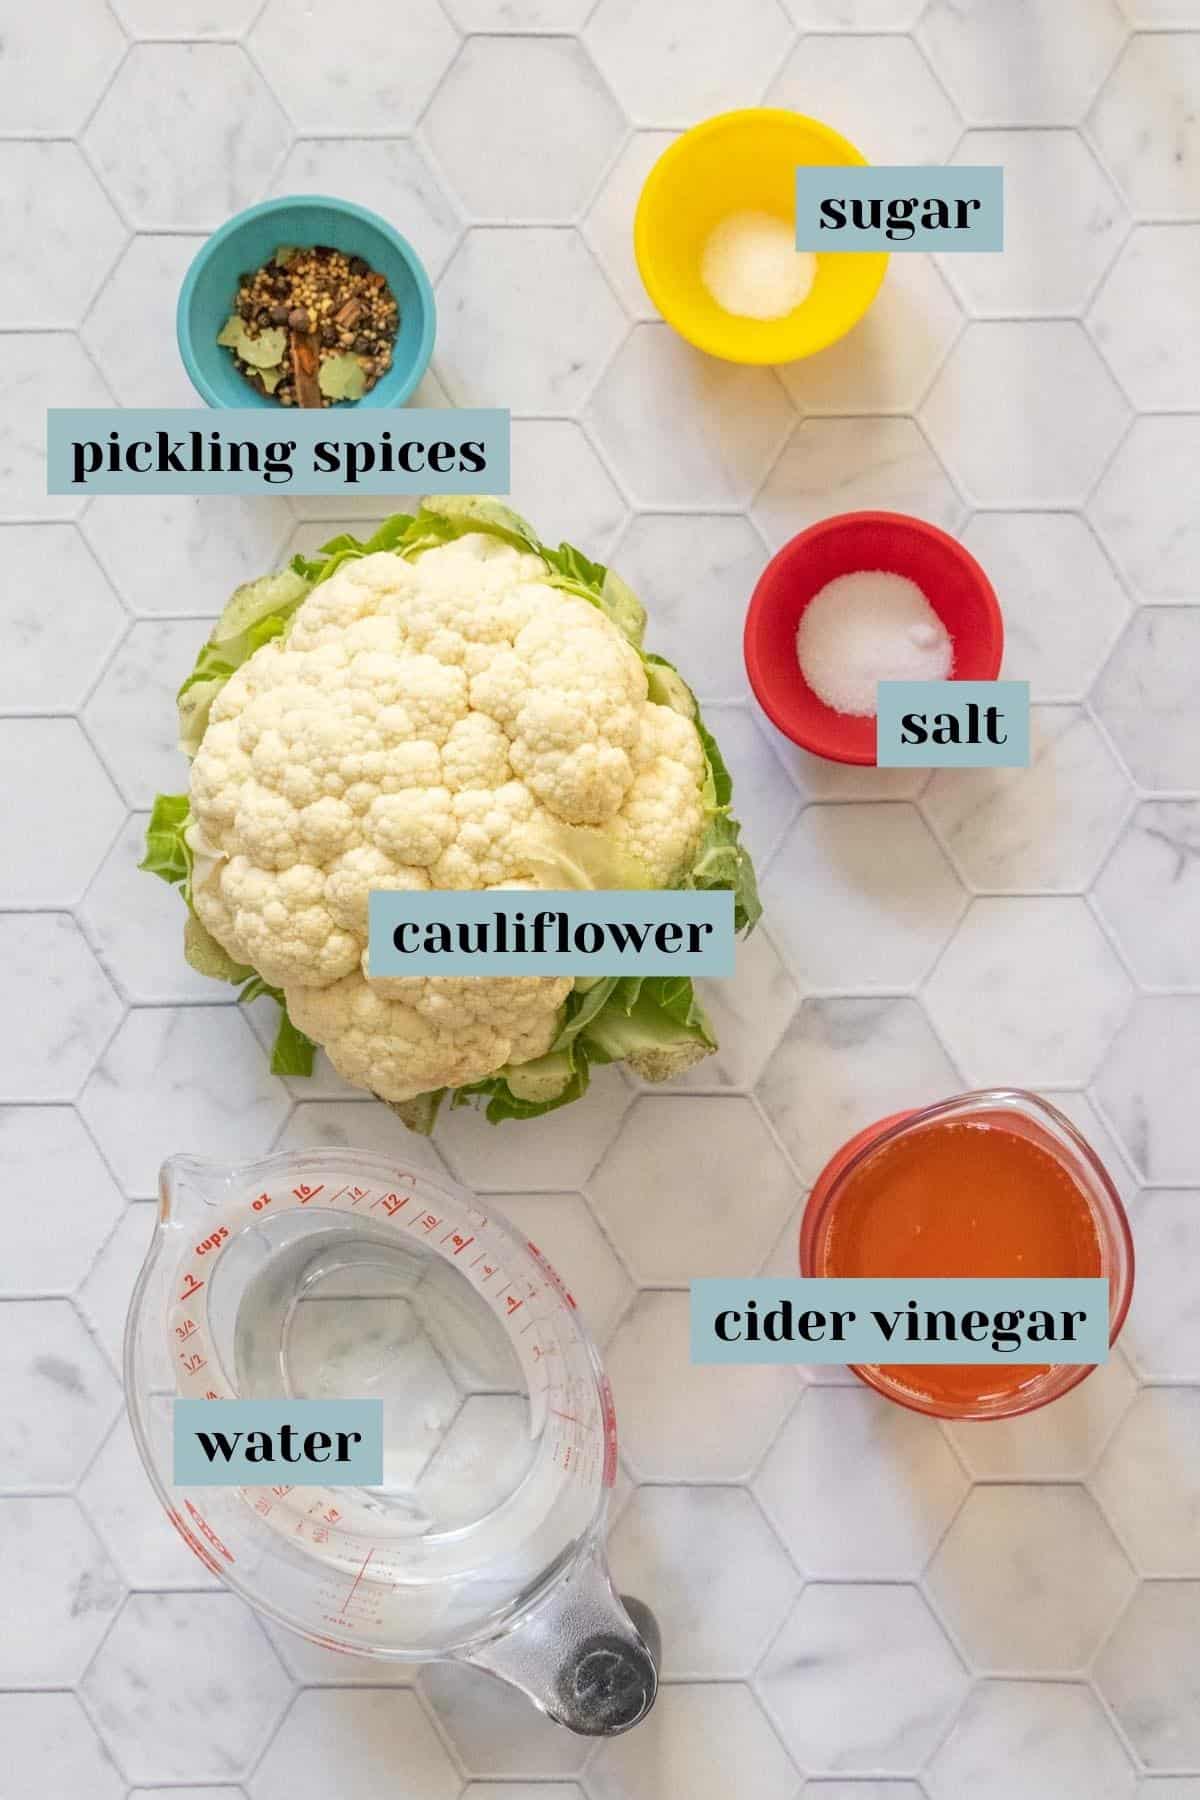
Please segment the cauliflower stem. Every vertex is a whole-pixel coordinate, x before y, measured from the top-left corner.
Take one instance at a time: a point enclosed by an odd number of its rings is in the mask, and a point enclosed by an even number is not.
[[[179,888],[187,906],[183,950],[194,969],[238,986],[242,1002],[269,995],[281,1009],[271,1068],[279,1074],[310,1075],[318,1046],[348,1080],[378,1094],[410,1128],[429,1133],[443,1103],[483,1105],[491,1122],[537,1117],[583,1096],[592,1066],[621,1061],[645,1081],[669,1080],[717,1048],[707,1018],[687,978],[371,978],[367,962],[366,906],[371,888],[694,888],[732,891],[738,931],[750,930],[761,912],[752,865],[731,812],[732,779],[685,681],[667,661],[642,649],[646,612],[620,576],[569,545],[544,546],[521,516],[491,497],[440,496],[389,520],[366,542],[344,533],[289,568],[237,588],[178,693],[180,746],[192,762],[190,793],[156,798],[141,867]]]

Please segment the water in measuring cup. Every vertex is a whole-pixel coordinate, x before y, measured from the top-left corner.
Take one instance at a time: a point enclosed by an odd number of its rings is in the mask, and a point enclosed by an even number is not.
[[[441,1258],[368,1227],[293,1217],[247,1232],[242,1268],[228,1267],[230,1252],[222,1259],[221,1276],[230,1284],[225,1314],[238,1393],[245,1398],[380,1398],[383,1403],[383,1483],[358,1495],[372,1515],[371,1528],[387,1536],[467,1532],[483,1524],[522,1485],[536,1453],[527,1382],[504,1327],[458,1271]]]

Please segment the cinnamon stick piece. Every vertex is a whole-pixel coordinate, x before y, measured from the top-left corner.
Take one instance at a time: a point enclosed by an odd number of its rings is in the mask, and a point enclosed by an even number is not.
[[[303,408],[321,408],[323,396],[318,381],[319,355],[317,339],[312,333],[302,333],[292,329],[289,334],[296,396],[298,404]]]

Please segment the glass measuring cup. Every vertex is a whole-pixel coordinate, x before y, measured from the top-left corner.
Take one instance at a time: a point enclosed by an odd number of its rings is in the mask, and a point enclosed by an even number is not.
[[[260,1613],[328,1648],[396,1660],[458,1659],[488,1669],[524,1691],[549,1717],[586,1736],[621,1732],[643,1717],[655,1698],[657,1634],[651,1614],[635,1600],[624,1606],[613,1590],[601,1548],[607,1499],[616,1471],[615,1423],[609,1386],[571,1296],[541,1253],[502,1218],[453,1183],[356,1150],[317,1149],[230,1167],[177,1156],[162,1166],[157,1227],[131,1303],[125,1338],[125,1389],[135,1440],[167,1514],[195,1553]],[[379,1488],[178,1486],[173,1475],[171,1396],[203,1398],[382,1398],[385,1478]]]
[[[806,1277],[844,1274],[962,1276],[981,1274],[1077,1275],[1095,1273],[1109,1281],[1109,1345],[1116,1343],[1131,1302],[1135,1255],[1127,1216],[1109,1175],[1093,1149],[1063,1114],[1035,1093],[1014,1089],[989,1089],[964,1094],[929,1106],[892,1115],[860,1131],[834,1154],[813,1185],[801,1224],[799,1249],[800,1273]],[[850,1230],[842,1216],[853,1211],[853,1188],[902,1151],[919,1154],[924,1135],[950,1125],[965,1129],[979,1145],[1003,1132],[1047,1160],[1072,1203],[1088,1221],[1097,1267],[1076,1267],[1064,1248],[1043,1267],[1025,1242],[1008,1267],[975,1267],[957,1263],[939,1244],[912,1236],[900,1258],[883,1266],[860,1266],[852,1246],[848,1264],[844,1247]],[[999,1365],[977,1365],[967,1372],[976,1379],[970,1392],[931,1394],[920,1391],[901,1362],[883,1365],[851,1365],[859,1379],[901,1405],[937,1417],[963,1419],[1011,1418],[1036,1409],[1072,1390],[1092,1372],[1091,1364],[1058,1364],[1011,1371]],[[968,1213],[973,1209],[972,1194],[957,1190],[938,1197],[941,1205]],[[1015,1196],[1011,1188],[1005,1192],[1005,1206]]]

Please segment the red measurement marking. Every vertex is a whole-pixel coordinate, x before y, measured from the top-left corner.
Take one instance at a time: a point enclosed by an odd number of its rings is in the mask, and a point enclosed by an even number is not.
[[[394,1193],[389,1193],[373,1203],[371,1210],[381,1205],[389,1217],[394,1217],[408,1202],[411,1197],[407,1196],[402,1198]]]
[[[524,1303],[524,1301],[510,1294],[506,1301],[506,1313],[510,1318]]]
[[[236,1560],[233,1555],[224,1544],[214,1530],[197,1510],[189,1499],[185,1504],[189,1513],[203,1536],[232,1563]]]
[[[339,1510],[334,1506],[330,1506],[324,1515],[326,1520],[329,1524],[335,1524],[339,1522],[342,1516]]]
[[[272,1196],[268,1193],[264,1192],[252,1201],[252,1210],[259,1212],[272,1203]]]
[[[206,1366],[206,1361],[198,1352],[188,1356],[181,1355],[180,1359],[186,1372],[193,1374]]]
[[[368,1195],[370,1190],[360,1188],[356,1186],[350,1189],[351,1199],[351,1205],[356,1206]]]
[[[175,1327],[175,1334],[178,1341],[183,1342],[192,1336],[199,1328],[194,1320],[188,1318],[182,1325]]]
[[[254,1503],[255,1509],[261,1516],[268,1517],[273,1509],[270,1501],[264,1496],[260,1496]]]
[[[324,1183],[314,1187],[301,1183],[292,1190],[294,1197],[303,1205],[320,1194],[324,1189]]]
[[[272,1487],[271,1492],[278,1498],[285,1498],[292,1490],[291,1485],[277,1485]]]
[[[538,1323],[538,1319],[531,1319],[521,1330],[520,1335],[524,1335],[529,1331],[536,1328]]]
[[[180,1303],[185,1301],[206,1284],[196,1278],[189,1270],[185,1276],[185,1283],[183,1291],[180,1296]]]
[[[344,1616],[365,1573],[367,1567],[374,1554],[373,1548],[368,1551],[358,1572],[342,1605],[342,1616]]]
[[[416,1221],[428,1231],[435,1229],[442,1222],[439,1217],[427,1212]]]
[[[454,1256],[460,1254],[475,1241],[473,1236],[464,1237],[461,1233],[450,1232],[440,1241],[444,1244],[448,1242],[454,1246],[453,1251]]]
[[[480,1262],[484,1260],[485,1253],[481,1252],[474,1260],[470,1266],[472,1268],[477,1267]]]
[[[608,1488],[615,1484],[617,1469],[618,1452],[617,1429],[611,1386],[607,1376],[602,1376],[600,1386],[605,1448],[602,1484]]]
[[[347,1191],[345,1184],[342,1188],[337,1190],[329,1196],[328,1203],[331,1205]]]
[[[568,1414],[557,1409],[551,1408],[550,1411],[553,1415],[570,1422],[587,1424],[579,1419],[577,1415]],[[590,1425],[585,1428],[591,1429]]]
[[[216,1400],[220,1398],[219,1394],[216,1391],[208,1390],[203,1397],[206,1400]]]

